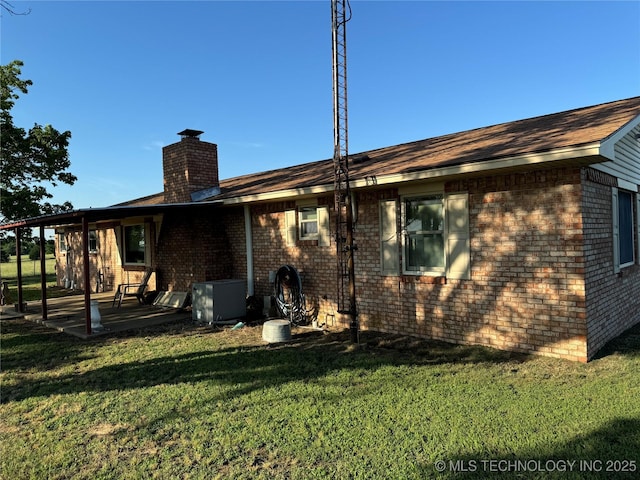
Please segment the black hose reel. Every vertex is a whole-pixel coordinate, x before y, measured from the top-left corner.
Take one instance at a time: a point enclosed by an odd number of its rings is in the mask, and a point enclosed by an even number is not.
[[[289,319],[292,325],[305,325],[307,322],[307,315],[304,295],[302,291],[302,283],[301,278],[297,270],[292,265],[284,265],[277,271],[274,282],[274,295],[277,307],[282,317]]]

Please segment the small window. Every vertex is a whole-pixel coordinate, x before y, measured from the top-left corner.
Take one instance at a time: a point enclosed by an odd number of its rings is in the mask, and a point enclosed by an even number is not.
[[[408,198],[404,202],[404,266],[406,272],[444,272],[445,264],[444,221],[443,195],[429,195],[420,197]]]
[[[89,251],[94,253],[98,251],[98,241],[97,232],[94,230],[90,230],[89,233]]]
[[[124,262],[127,264],[145,264],[145,232],[144,225],[132,225],[124,227]]]
[[[58,243],[59,251],[61,254],[65,254],[67,250],[65,235],[64,233],[58,233],[57,237],[58,239]]]
[[[299,226],[300,238],[301,240],[316,239],[318,238],[318,218],[317,207],[303,207],[299,208]]]

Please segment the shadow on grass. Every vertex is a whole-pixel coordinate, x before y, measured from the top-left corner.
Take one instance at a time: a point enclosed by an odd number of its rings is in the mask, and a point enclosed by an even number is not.
[[[626,356],[631,356],[635,357],[640,356],[640,322],[624,332],[620,336],[606,344],[596,355],[593,360],[598,359],[614,354],[618,354]]]
[[[97,336],[86,341],[40,324],[24,319],[2,319],[0,323],[0,358],[2,362],[2,371],[7,372],[13,370],[48,370],[75,363],[79,360],[85,360],[96,356],[89,352],[98,346],[114,339],[121,339],[129,337],[151,337],[182,334],[183,328],[175,323],[156,326],[148,329],[133,329],[108,336]]]
[[[640,467],[640,420],[636,418],[620,418],[610,422],[603,427],[575,438],[567,443],[552,445],[542,451],[538,449],[527,452],[519,452],[517,456],[510,456],[470,455],[449,459],[442,459],[432,465],[423,466],[420,470],[423,478],[462,479],[468,480],[477,479],[509,478],[542,479],[552,478],[573,479],[638,479]]]
[[[85,358],[86,344],[61,332],[21,319],[2,319],[0,326],[2,371],[38,369],[36,370],[46,370],[56,368],[63,365],[74,363],[80,358]]]
[[[49,379],[23,379],[19,385],[4,388],[2,402],[16,401],[31,397],[97,391],[133,389],[158,385],[206,381],[234,386],[229,391],[237,395],[298,380],[310,381],[337,371],[374,370],[385,365],[423,365],[518,362],[525,361],[527,356],[480,347],[458,346],[404,337],[363,332],[359,347],[350,343],[348,331],[336,333],[306,332],[295,335],[292,342],[277,345],[255,344],[260,331],[252,330],[253,344],[215,348],[99,367],[83,372],[57,376],[54,383]],[[114,338],[84,342],[34,326],[21,335],[10,336],[5,345],[12,352],[3,357],[4,367],[10,369],[48,369],[94,356],[100,341],[114,341]],[[197,327],[175,324],[151,328],[140,332],[144,337],[188,333]],[[216,335],[215,332],[200,329],[194,333],[203,335]],[[131,332],[115,338],[132,337]],[[11,330],[9,326],[3,325],[3,330]]]
[[[536,357],[477,346],[461,346],[397,335],[362,332],[360,346],[350,344],[348,331],[333,333],[308,332],[296,335],[291,343],[276,345],[256,344],[260,326],[244,329],[251,341],[246,344],[239,343],[225,348],[215,347],[194,352],[156,357],[145,360],[103,366],[83,372],[57,376],[54,383],[49,379],[24,379],[19,385],[3,388],[2,402],[22,400],[30,397],[96,391],[126,390],[165,384],[191,383],[207,381],[233,386],[221,395],[239,395],[300,380],[308,382],[338,371],[362,371],[362,375],[386,365],[437,365],[521,363]],[[151,337],[173,335],[217,335],[213,330],[205,331],[189,324],[168,324],[134,332],[128,332],[90,341],[81,341],[31,324],[27,326],[2,322],[2,348],[7,353],[2,355],[3,370],[49,369],[92,357],[101,343],[134,336]],[[635,356],[640,350],[640,325],[607,346],[609,350]],[[6,332],[17,331],[22,333],[6,337]]]

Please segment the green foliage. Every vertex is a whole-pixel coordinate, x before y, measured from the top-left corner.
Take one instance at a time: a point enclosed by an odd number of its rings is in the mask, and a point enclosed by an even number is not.
[[[55,241],[52,239],[48,239],[47,241],[46,239],[45,250],[45,254],[48,255],[54,255],[55,253]]]
[[[32,244],[29,250],[29,255],[28,255],[30,260],[39,260],[40,258],[40,247],[39,245],[34,243],[35,244]]]
[[[0,250],[6,253],[11,256],[16,254],[16,248],[15,237],[11,236],[5,236],[5,238],[0,238]]]
[[[0,208],[0,222],[14,221],[20,219],[69,210],[73,207],[68,201],[62,204],[52,204],[48,201],[52,196],[44,185],[49,183],[55,187],[58,183],[73,185],[77,178],[66,170],[71,167],[67,147],[72,134],[68,131],[60,132],[50,125],[35,125],[27,131],[14,125],[11,110],[22,93],[26,94],[33,81],[20,79],[23,62],[15,60],[8,64],[0,66],[0,104],[1,108],[0,119],[0,128],[2,132],[0,139],[0,194],[2,201]]]
[[[1,322],[3,346],[2,399],[0,406],[3,475],[9,478],[155,478],[321,479],[526,478],[637,478],[640,443],[640,394],[637,371],[640,366],[640,328],[635,329],[609,350],[609,355],[585,365],[554,359],[512,354],[479,347],[454,346],[363,332],[359,349],[348,343],[348,333],[325,333],[297,330],[291,343],[280,345],[264,345],[259,326],[235,330],[200,327],[184,322],[83,342],[29,322]],[[492,473],[482,469],[482,460],[546,462],[550,460],[602,461],[603,468],[593,476],[577,471]],[[636,472],[606,472],[606,461],[636,461]],[[452,467],[473,465],[478,470],[454,473]],[[437,461],[445,461],[446,471],[437,470]]]
[[[9,253],[4,249],[0,249],[0,263],[7,263],[9,262],[11,257]]]

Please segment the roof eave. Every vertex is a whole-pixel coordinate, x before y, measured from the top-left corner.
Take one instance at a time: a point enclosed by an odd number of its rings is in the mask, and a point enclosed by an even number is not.
[[[602,146],[601,142],[594,142],[588,144],[563,148],[545,152],[538,152],[483,161],[440,167],[409,172],[377,176],[369,176],[351,181],[351,188],[357,189],[371,187],[389,186],[406,182],[422,181],[462,175],[466,176],[470,175],[487,173],[491,171],[501,171],[519,169],[529,167],[533,168],[546,164],[561,164],[571,161],[583,165],[605,161],[609,158],[601,154]],[[294,196],[315,195],[332,192],[334,188],[333,184],[321,185],[281,190],[227,198],[221,200],[223,204],[228,205],[278,200]]]
[[[610,160],[615,160],[615,144],[628,133],[639,125],[640,125],[640,115],[637,115],[634,119],[626,123],[620,128],[604,139],[601,144],[600,154]]]
[[[65,225],[75,225],[80,223],[83,217],[87,217],[91,221],[101,221],[121,219],[131,217],[152,215],[166,212],[167,211],[194,207],[199,208],[210,206],[218,206],[222,202],[215,200],[210,201],[144,205],[136,205],[114,206],[98,208],[89,208],[73,210],[72,211],[24,219],[18,221],[0,225],[0,230],[12,230],[18,228],[35,228],[40,226],[51,227],[57,227]]]

